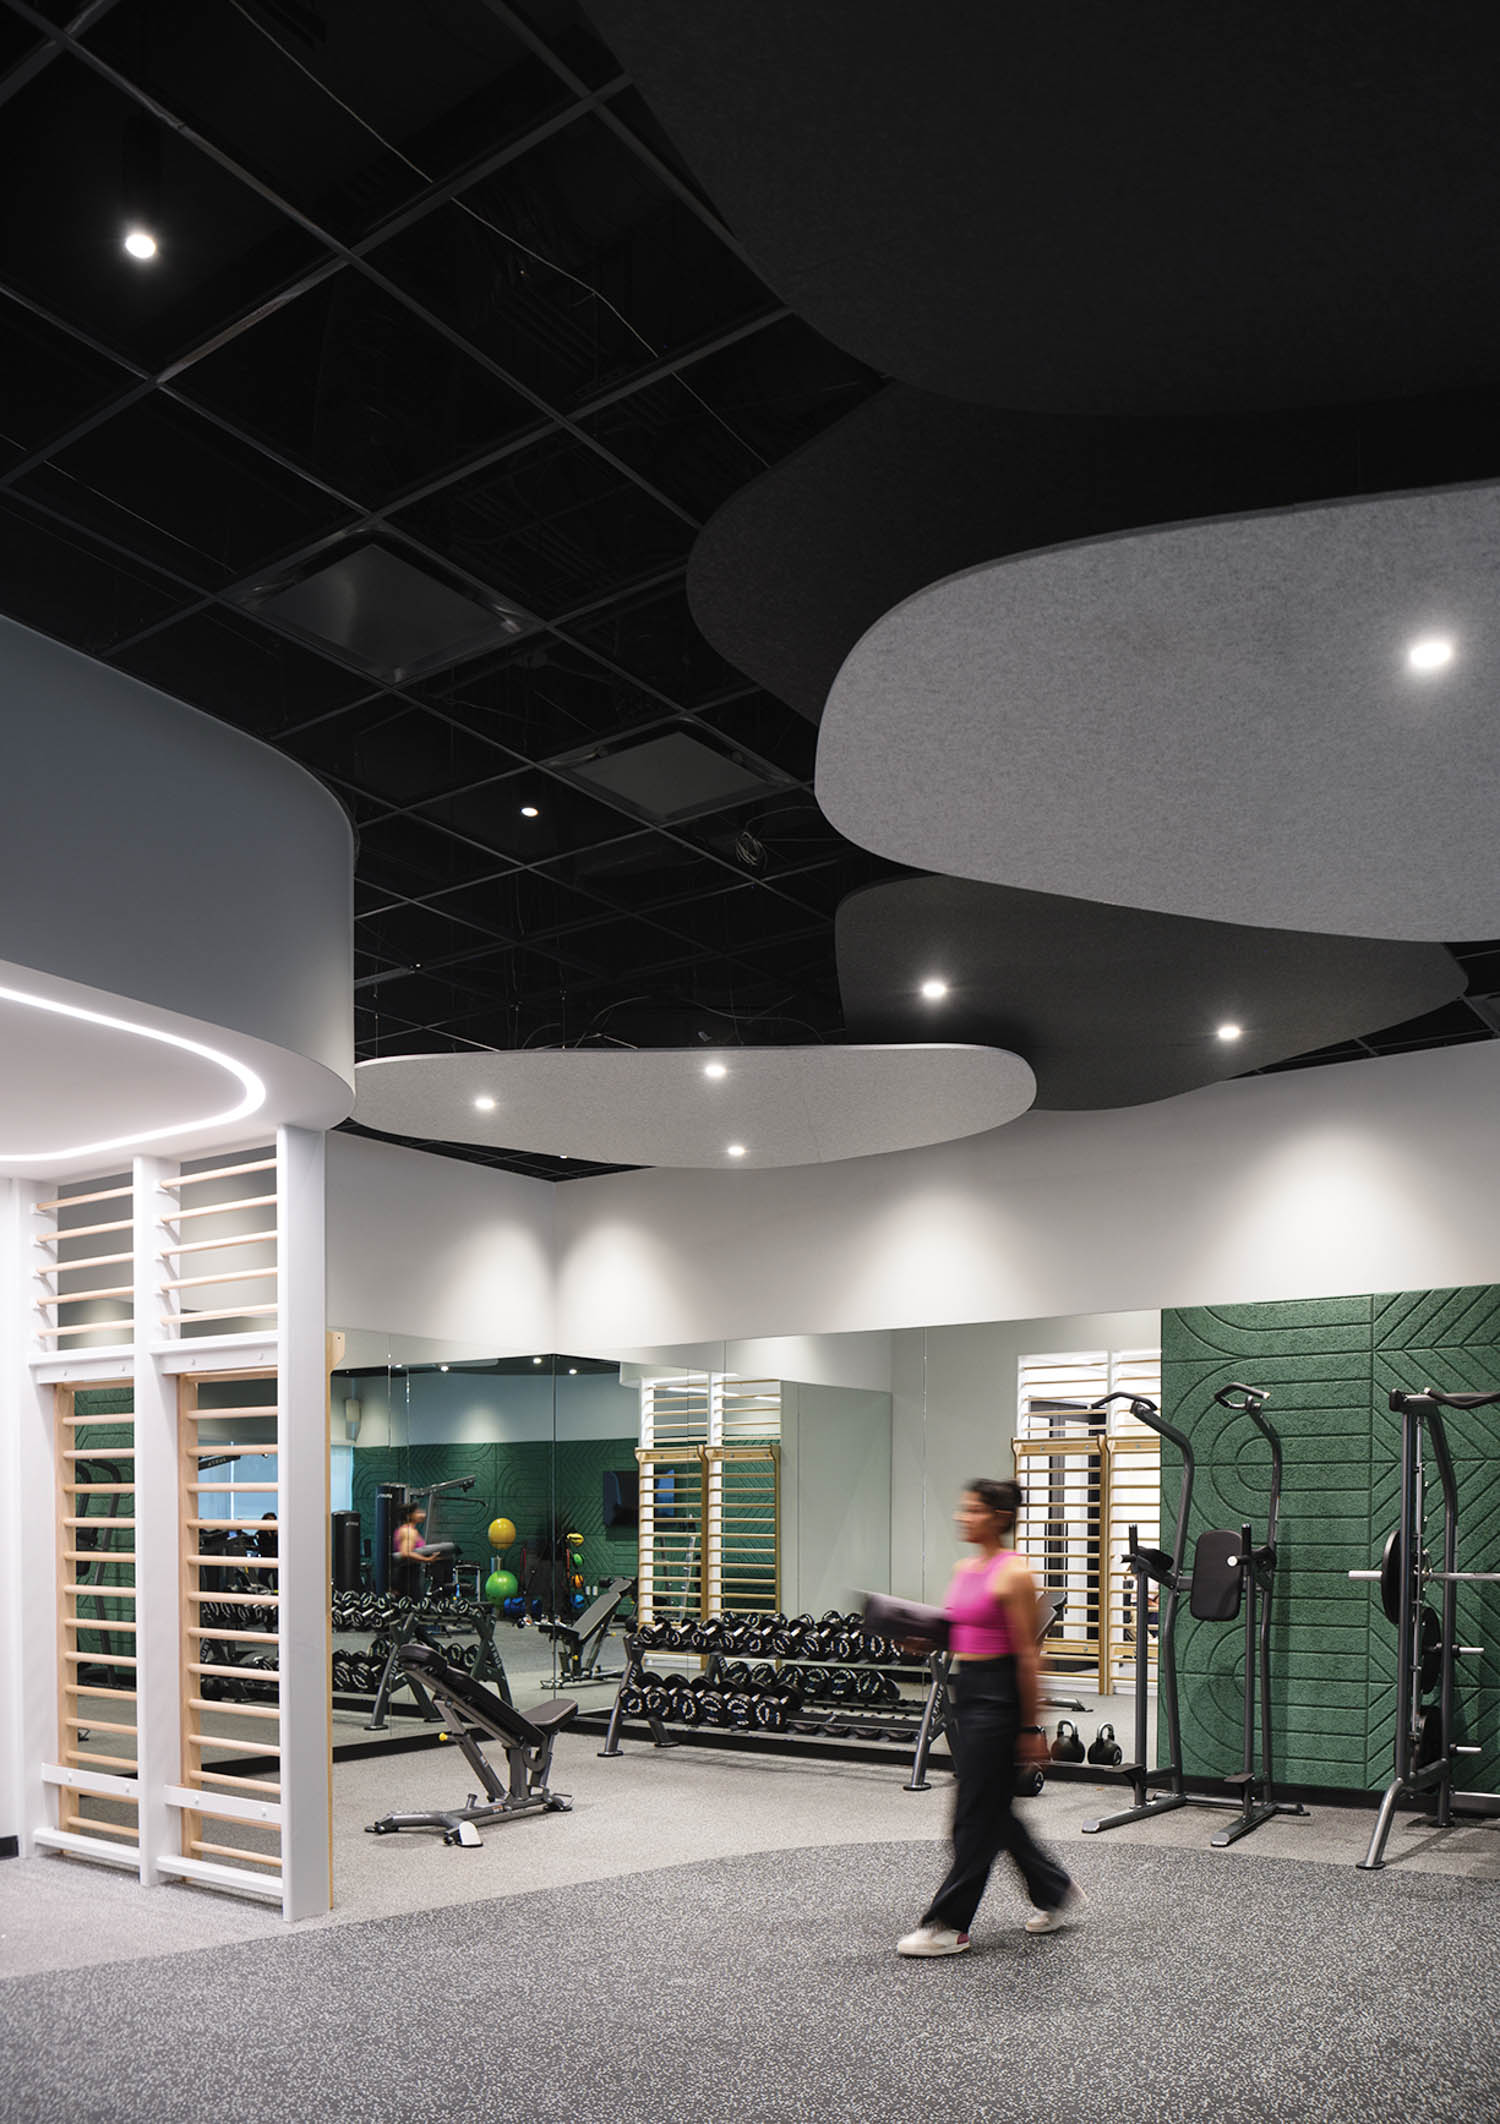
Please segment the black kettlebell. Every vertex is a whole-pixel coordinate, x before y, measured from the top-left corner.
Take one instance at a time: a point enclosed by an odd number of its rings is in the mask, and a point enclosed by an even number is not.
[[[1051,1744],[1050,1753],[1053,1760],[1064,1762],[1082,1762],[1085,1758],[1085,1748],[1077,1729],[1071,1721],[1064,1719],[1058,1725],[1056,1737]]]
[[[1087,1759],[1092,1763],[1110,1767],[1119,1767],[1123,1761],[1123,1751],[1115,1737],[1115,1729],[1111,1723],[1101,1724],[1095,1739],[1088,1748]]]

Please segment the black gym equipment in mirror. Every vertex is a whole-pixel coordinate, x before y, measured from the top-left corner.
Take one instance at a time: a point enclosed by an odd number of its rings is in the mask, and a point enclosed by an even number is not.
[[[1380,1870],[1396,1808],[1402,1798],[1432,1795],[1432,1823],[1441,1829],[1450,1826],[1456,1812],[1492,1812],[1495,1797],[1454,1791],[1455,1758],[1480,1751],[1456,1741],[1456,1659],[1480,1656],[1482,1648],[1458,1645],[1457,1588],[1460,1583],[1500,1583],[1500,1571],[1458,1571],[1458,1486],[1443,1410],[1470,1411],[1500,1404],[1500,1392],[1447,1393],[1430,1386],[1418,1391],[1391,1390],[1388,1408],[1402,1419],[1400,1523],[1386,1539],[1379,1567],[1349,1572],[1349,1577],[1377,1583],[1384,1613],[1398,1631],[1394,1776],[1385,1791],[1361,1870]],[[1424,1441],[1429,1441],[1437,1465],[1443,1503],[1442,1565],[1433,1566],[1425,1541],[1426,1465]],[[1426,1601],[1427,1587],[1442,1586],[1441,1618]],[[1436,1688],[1438,1702],[1424,1705],[1422,1699]],[[1464,1810],[1463,1800],[1480,1803]]]

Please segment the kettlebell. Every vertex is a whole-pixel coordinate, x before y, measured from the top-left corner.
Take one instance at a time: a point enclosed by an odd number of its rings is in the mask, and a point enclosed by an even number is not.
[[[1071,1721],[1065,1719],[1059,1722],[1056,1737],[1051,1745],[1050,1754],[1054,1761],[1080,1762],[1086,1759],[1084,1745],[1076,1728]]]
[[[1110,1767],[1119,1767],[1123,1760],[1123,1752],[1115,1737],[1115,1730],[1111,1723],[1101,1724],[1095,1739],[1088,1748],[1087,1759],[1092,1763]]]

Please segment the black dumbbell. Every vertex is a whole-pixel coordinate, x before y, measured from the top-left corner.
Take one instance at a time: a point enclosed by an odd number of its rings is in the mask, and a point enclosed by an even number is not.
[[[1087,1759],[1092,1763],[1109,1767],[1119,1767],[1123,1761],[1123,1750],[1116,1740],[1114,1726],[1110,1723],[1104,1723],[1099,1727],[1096,1737],[1087,1750]]]
[[[1085,1758],[1085,1748],[1077,1729],[1071,1721],[1064,1719],[1059,1722],[1056,1736],[1051,1745],[1050,1754],[1053,1760],[1064,1762],[1082,1762]]]

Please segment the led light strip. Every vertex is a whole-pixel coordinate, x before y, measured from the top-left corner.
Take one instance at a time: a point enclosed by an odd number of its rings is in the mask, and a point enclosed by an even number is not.
[[[91,1010],[0,986],[0,1000],[89,1023],[170,1046],[203,1058],[230,1073],[242,1087],[245,1095],[239,1105],[212,1116],[45,1152],[8,1154],[0,1150],[0,1164],[13,1165],[47,1163],[135,1146],[235,1122],[256,1112],[265,1101],[266,1089],[258,1075],[228,1054],[189,1038]]]

